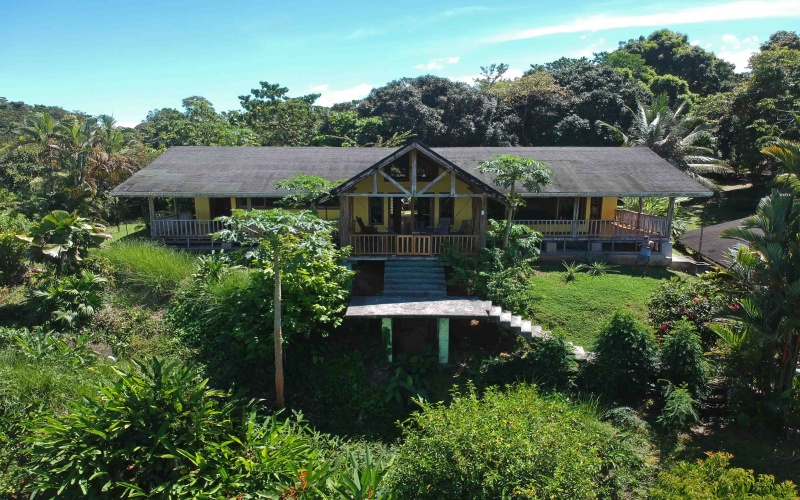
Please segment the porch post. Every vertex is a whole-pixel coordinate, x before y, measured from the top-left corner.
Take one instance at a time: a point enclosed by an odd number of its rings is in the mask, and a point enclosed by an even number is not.
[[[340,246],[344,247],[349,245],[350,225],[353,216],[352,213],[352,208],[353,198],[349,196],[340,195],[340,219],[339,223],[340,241]]]
[[[478,248],[486,248],[486,233],[488,226],[488,210],[487,195],[483,194],[478,198],[472,198],[473,202],[479,199],[478,216],[478,220],[479,224],[478,227],[474,228],[478,237]]]
[[[151,238],[155,238],[156,233],[154,225],[155,218],[154,197],[148,197],[149,216],[150,220],[151,230]]]
[[[674,215],[675,197],[669,197],[669,202],[666,222],[663,231],[662,242],[660,247],[661,253],[666,257],[670,257],[671,259],[672,254],[671,233]]]
[[[382,336],[387,356],[387,360],[391,363],[393,359],[392,352],[392,339],[393,333],[392,322],[392,318],[382,318]]]
[[[411,192],[412,196],[416,196],[417,192],[417,152],[414,148],[409,152],[411,164],[410,180],[411,182]]]
[[[574,197],[573,217],[572,220],[572,236],[576,238],[578,231],[578,220],[580,201],[580,197]]]
[[[637,232],[640,229],[641,225],[641,218],[643,205],[643,201],[642,197],[638,197],[638,208],[637,213],[636,228]]]
[[[449,318],[438,318],[438,362],[441,364],[447,364],[449,361]]]
[[[174,213],[176,216],[179,215],[179,209],[178,205],[177,198],[173,197],[173,209]]]

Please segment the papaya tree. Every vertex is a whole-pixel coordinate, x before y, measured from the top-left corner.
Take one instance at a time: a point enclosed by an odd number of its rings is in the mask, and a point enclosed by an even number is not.
[[[551,183],[551,171],[547,168],[547,164],[530,158],[526,158],[509,155],[493,155],[490,161],[482,161],[477,168],[482,173],[493,175],[495,184],[508,190],[506,197],[507,201],[505,229],[503,235],[503,249],[508,248],[511,225],[515,212],[519,206],[523,206],[524,202],[517,191],[517,182],[521,183],[528,192],[540,193],[542,185],[547,185]]]
[[[276,408],[285,408],[283,364],[285,336],[284,327],[288,336],[303,334],[320,324],[339,325],[347,304],[348,285],[353,273],[339,263],[347,256],[347,252],[335,249],[332,240],[333,223],[320,219],[310,211],[291,212],[283,209],[267,210],[234,210],[232,216],[218,218],[227,228],[215,234],[215,238],[251,247],[249,254],[257,274],[252,281],[256,287],[273,287],[273,331],[276,401]],[[284,290],[290,293],[284,301]],[[288,315],[284,317],[284,307]]]

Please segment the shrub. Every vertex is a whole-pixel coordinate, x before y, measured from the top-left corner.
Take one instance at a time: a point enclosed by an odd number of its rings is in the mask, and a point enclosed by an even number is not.
[[[562,261],[562,264],[565,269],[564,275],[562,276],[562,280],[565,284],[570,283],[576,281],[578,273],[587,268],[586,264],[573,262],[568,264],[566,261]]]
[[[318,446],[313,435],[297,420],[280,421],[276,417],[260,421],[251,410],[237,417],[237,402],[224,393],[207,387],[191,367],[152,360],[137,364],[141,374],[119,370],[117,382],[102,385],[96,396],[70,403],[67,412],[58,418],[46,417],[36,421],[31,439],[33,454],[32,487],[44,496],[122,498],[132,496],[167,498],[224,498],[257,491],[269,496],[298,499],[305,493],[324,487],[333,467]]]
[[[503,385],[518,382],[534,383],[541,387],[549,389],[564,390],[571,388],[574,384],[577,373],[577,364],[570,344],[560,337],[550,337],[528,341],[521,340],[518,348],[510,355],[494,357],[483,362],[480,368],[480,380],[485,385]]]
[[[653,293],[648,302],[648,314],[652,325],[662,333],[667,333],[676,321],[683,319],[687,320],[694,324],[700,334],[706,347],[710,347],[716,339],[715,334],[706,326],[726,308],[726,300],[716,286],[707,279],[701,279],[682,277],[675,277],[669,280],[662,281],[657,289]]]
[[[685,385],[680,387],[674,386],[668,383],[664,390],[664,396],[665,404],[657,420],[666,436],[672,439],[677,438],[677,434],[681,431],[688,430],[690,426],[698,421],[699,417],[695,409],[696,404],[690,392]]]
[[[118,279],[126,285],[132,286],[143,292],[146,297],[156,300],[172,296],[177,293],[183,284],[196,270],[197,259],[191,255],[143,240],[122,240],[109,245],[102,253],[107,258],[115,270]]]
[[[565,498],[613,498],[636,481],[644,465],[642,455],[631,447],[614,427],[599,420],[593,408],[568,402],[558,395],[542,396],[532,386],[520,385],[506,392],[490,388],[480,399],[473,390],[468,394],[454,393],[451,406],[423,402],[422,409],[403,424],[404,440],[399,448],[394,468],[386,479],[399,498]]]
[[[28,299],[39,316],[59,322],[66,327],[74,327],[91,318],[102,305],[104,298],[104,289],[108,280],[87,270],[82,270],[78,276],[65,276],[58,278],[53,282],[32,290]]]
[[[656,356],[656,345],[654,336],[647,325],[641,323],[629,312],[617,311],[602,327],[595,344],[597,378],[596,382],[609,397],[626,399],[640,396],[647,390],[655,372]]]
[[[24,259],[27,253],[26,245],[13,234],[5,233],[0,233],[0,286],[9,285],[13,285],[21,282],[27,270]]]
[[[668,334],[664,336],[659,354],[660,366],[660,378],[666,379],[672,384],[678,386],[686,385],[693,398],[697,399],[706,394],[709,371],[709,364],[704,355],[700,337],[693,324],[685,320],[679,320],[673,325]]]
[[[729,463],[732,455],[725,453],[714,453],[708,452],[706,460],[700,460],[696,463],[680,462],[670,469],[659,474],[649,497],[655,500],[710,500],[714,499],[727,500],[751,499],[794,500],[799,495],[795,486],[791,481],[776,484],[773,476],[767,475],[754,476],[753,471],[739,468],[730,468]]]

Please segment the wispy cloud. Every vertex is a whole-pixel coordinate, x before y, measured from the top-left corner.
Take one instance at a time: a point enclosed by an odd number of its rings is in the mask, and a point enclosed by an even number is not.
[[[610,44],[606,42],[605,38],[598,38],[576,54],[578,57],[582,57],[593,58],[594,53],[601,52],[605,50],[611,51],[615,48],[616,44]]]
[[[523,70],[515,68],[510,68],[503,74],[503,79],[510,80],[515,79],[520,77],[524,74]],[[476,79],[477,79],[482,75],[477,74],[473,75],[469,75],[452,77],[452,80],[466,83],[470,85],[474,84]]]
[[[488,11],[490,7],[484,6],[477,5],[479,6],[469,6],[459,7],[451,9],[445,10],[439,14],[443,17],[452,17],[460,15],[469,14],[480,12]]]
[[[416,69],[429,70],[441,70],[446,66],[456,64],[460,61],[460,57],[447,57],[445,58],[433,58],[429,60],[427,64],[419,64],[413,67]]]
[[[703,6],[696,6],[667,10],[660,13],[636,15],[598,15],[576,19],[566,23],[504,33],[488,37],[482,40],[486,43],[497,43],[534,38],[557,34],[604,30],[620,28],[662,26],[762,18],[782,18],[800,15],[800,3],[795,0],[756,0],[754,1],[735,1]]]
[[[329,84],[312,85],[309,89],[313,92],[321,94],[320,98],[315,102],[316,105],[325,106],[330,106],[337,103],[346,102],[365,97],[372,90],[373,86],[367,83],[363,83],[350,88],[338,90],[331,90]]]

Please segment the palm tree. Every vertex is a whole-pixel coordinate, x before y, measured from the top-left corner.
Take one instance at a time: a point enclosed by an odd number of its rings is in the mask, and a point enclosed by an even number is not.
[[[713,156],[713,151],[709,148],[698,144],[701,139],[711,137],[707,125],[701,124],[690,131],[686,128],[684,120],[687,101],[680,104],[677,109],[672,110],[669,105],[669,98],[665,93],[653,98],[650,106],[637,101],[637,110],[625,107],[633,116],[633,123],[629,134],[624,133],[620,128],[598,120],[595,124],[608,130],[616,140],[620,140],[625,147],[644,146],[649,148],[689,175],[705,187],[714,190],[718,189],[716,185],[703,175],[710,173],[727,173],[733,170],[721,160]]]
[[[29,146],[37,149],[37,154],[41,163],[48,167],[48,186],[49,192],[53,193],[55,180],[56,156],[59,146],[58,142],[61,126],[60,122],[47,113],[37,113],[27,118],[26,123],[17,130],[18,138],[16,146],[21,147]]]

